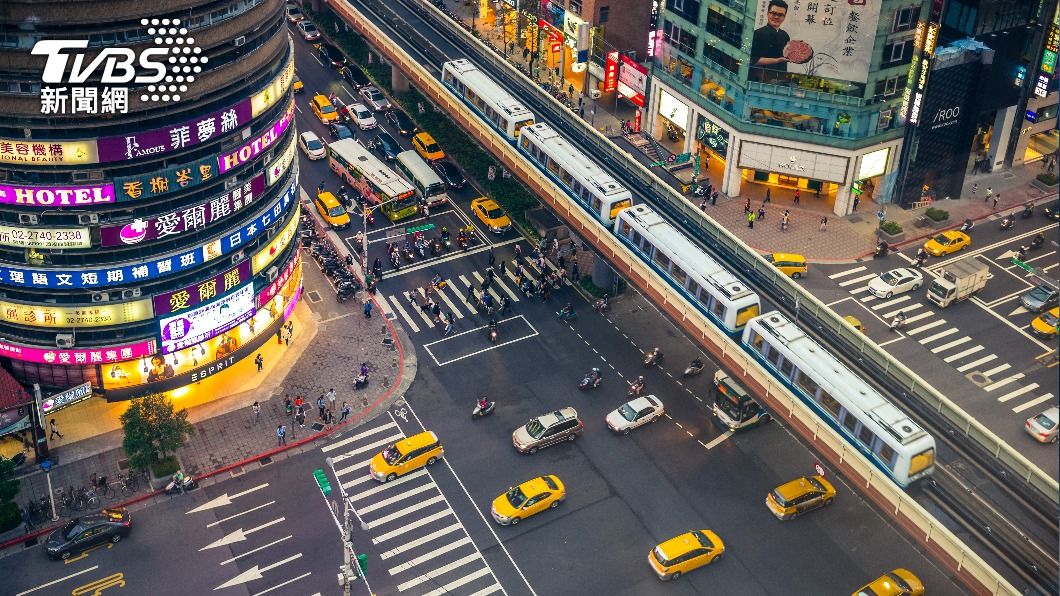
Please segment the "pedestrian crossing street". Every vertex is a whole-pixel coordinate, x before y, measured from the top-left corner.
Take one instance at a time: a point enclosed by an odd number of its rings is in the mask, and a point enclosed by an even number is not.
[[[869,293],[867,283],[879,274],[868,272],[866,266],[858,266],[828,276],[886,322],[902,311],[906,316],[903,332],[962,373],[978,372],[991,381],[982,388],[999,403],[1011,408],[1014,413],[1021,413],[1053,400],[1054,394],[1043,391],[1038,383],[1018,384],[1025,375],[1021,373],[1008,373],[1011,365],[1000,360],[997,354],[985,352],[986,348],[947,322],[934,307],[923,298],[925,289],[931,278],[926,276],[924,287],[889,299],[879,299]]]
[[[324,455],[333,458],[334,473],[343,495],[349,498],[360,519],[367,524],[372,543],[378,549],[381,562],[369,561],[373,566],[384,569],[389,581],[395,582],[397,593],[419,596],[438,596],[442,594],[458,594],[476,596],[506,593],[426,467],[384,484],[373,479],[368,471],[371,458],[389,444],[406,437],[390,415],[355,429],[354,435],[331,442],[320,449]],[[389,587],[378,588],[376,578],[372,586],[380,593],[393,593]]]
[[[378,301],[386,317],[393,320],[400,316],[411,333],[419,333],[423,329],[444,328],[446,324],[436,322],[431,314],[420,309],[428,295],[434,300],[441,299],[440,307],[443,314],[447,311],[452,312],[457,321],[465,317],[465,310],[468,315],[479,314],[478,309],[469,302],[468,288],[475,287],[476,295],[481,296],[481,285],[486,276],[478,271],[473,271],[470,278],[464,274],[447,280],[446,286],[437,292],[425,288],[417,288],[413,291],[418,304],[412,305],[406,293],[392,294],[381,293]],[[493,281],[487,290],[498,309],[502,297],[507,297],[513,304],[526,299],[515,280],[514,267],[508,267],[502,275],[498,270]],[[536,284],[543,273],[532,260],[527,259],[523,269],[525,278]],[[556,270],[547,261],[545,274]],[[565,278],[561,283],[566,286],[571,284]]]

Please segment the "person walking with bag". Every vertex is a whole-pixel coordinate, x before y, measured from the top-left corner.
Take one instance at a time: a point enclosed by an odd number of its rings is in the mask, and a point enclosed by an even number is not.
[[[281,424],[277,427],[276,434],[278,440],[277,446],[286,446],[286,429],[285,425]]]

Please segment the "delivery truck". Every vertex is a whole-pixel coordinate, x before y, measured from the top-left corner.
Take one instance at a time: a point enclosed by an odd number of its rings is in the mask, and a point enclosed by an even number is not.
[[[930,285],[927,292],[927,298],[941,308],[945,308],[955,302],[963,301],[976,293],[985,286],[989,275],[988,266],[975,258],[964,258],[944,266],[940,278],[935,279]]]

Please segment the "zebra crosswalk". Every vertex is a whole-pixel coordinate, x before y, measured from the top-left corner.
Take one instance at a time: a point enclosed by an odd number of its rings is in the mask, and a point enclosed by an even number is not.
[[[856,266],[827,276],[868,309],[885,321],[893,319],[900,311],[906,315],[902,332],[963,374],[978,373],[989,381],[982,388],[1000,404],[1004,404],[1018,414],[1054,399],[1054,393],[1043,392],[1037,383],[1024,385],[1017,383],[1025,376],[1021,373],[1002,376],[1012,365],[998,362],[998,354],[986,353],[986,347],[976,343],[974,339],[940,316],[940,312],[924,298],[922,292],[902,294],[888,299],[879,299],[868,292],[868,282],[879,274],[868,272],[867,266]]]
[[[405,435],[392,417],[386,416],[357,429],[354,435],[321,446],[321,452],[331,458],[336,481],[365,525],[387,575],[381,583],[392,582],[392,586],[381,591],[419,596],[435,596],[454,593],[480,595],[505,594],[495,575],[427,469],[423,468],[386,483],[380,483],[369,476],[370,459],[387,445],[402,439]]]

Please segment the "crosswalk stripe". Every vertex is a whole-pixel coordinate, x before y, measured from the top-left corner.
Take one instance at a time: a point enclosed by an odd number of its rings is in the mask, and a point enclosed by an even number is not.
[[[849,290],[850,294],[854,295],[859,294],[865,292],[869,292],[869,288],[866,286],[862,286],[855,289]],[[874,297],[870,294],[867,298],[871,298]]]
[[[351,442],[356,441],[371,435],[397,426],[395,422],[389,422],[387,424],[370,428],[362,432],[325,446],[320,449],[324,453],[328,453],[344,446]]]
[[[466,536],[464,538],[447,544],[435,550],[405,562],[395,567],[388,569],[388,572],[393,575],[409,570],[420,564],[431,560],[446,553],[472,543],[471,539]]]
[[[419,512],[436,503],[444,502],[444,497],[440,494],[423,501],[384,516],[378,519],[370,521],[369,526],[373,528],[377,527],[403,517],[410,514]],[[447,514],[452,513],[448,508],[444,510]]]
[[[474,553],[457,560],[434,570],[422,573],[418,576],[411,580],[398,585],[398,590],[402,592],[466,564],[477,559],[481,560],[479,553]]]
[[[363,515],[387,506],[391,504],[414,496],[420,493],[430,490],[435,490],[438,488],[433,483],[429,483],[404,492],[384,500],[361,507],[357,510]]]
[[[870,294],[866,295],[866,296],[859,298],[859,302],[864,303],[862,304],[867,303],[872,301],[876,299],[874,295]],[[854,293],[856,292],[851,292]]]
[[[998,357],[994,354],[990,354],[986,356],[970,363],[965,364],[955,369],[960,372],[964,372],[985,363],[996,359]],[[1009,367],[1006,364],[1005,367]]]
[[[965,336],[961,338],[936,347],[930,350],[933,354],[937,354],[941,352],[957,346],[968,342],[973,339],[969,336]]]
[[[906,321],[907,325],[912,319],[908,316],[911,312],[923,307],[923,303],[912,303],[914,304],[907,305],[897,310],[880,315],[885,319],[889,319],[895,316],[900,312],[906,313],[907,316]]]
[[[909,300],[910,296],[907,294],[873,306],[872,310],[876,311],[885,308],[893,306]]]
[[[385,317],[392,320],[393,318],[393,312],[391,309],[384,296],[383,299],[378,301]]]
[[[344,453],[334,457],[332,462],[336,463],[344,460],[359,454],[377,449],[380,447],[404,438],[404,434],[398,433],[381,440],[355,450]]]
[[[829,275],[829,279],[836,279],[857,273],[865,270],[868,268],[865,266],[862,266],[846,270],[835,274]]]
[[[944,357],[944,361],[948,363],[958,360],[971,354],[973,354],[985,349],[982,345],[978,345],[958,353],[945,358]]]
[[[1029,393],[1040,386],[1036,383],[1031,383],[1031,384],[1024,386],[1005,395],[999,398],[998,397],[998,402],[1003,403],[1007,402],[1026,393]]]
[[[958,328],[952,327],[950,328],[930,336],[920,339],[919,342],[923,345],[942,338],[959,332]]]
[[[435,539],[463,528],[460,524],[456,523],[396,547],[380,554],[380,558],[384,560],[411,550]]]
[[[373,544],[379,544],[400,535],[448,516],[453,515],[452,511],[447,508],[407,524],[404,524],[399,528],[381,535],[372,539]],[[422,510],[423,506],[416,506],[416,510]],[[459,527],[459,524],[454,525]]]
[[[926,311],[906,318],[906,326],[914,322],[930,317],[934,315],[934,313],[930,311]]]
[[[485,596],[499,591],[503,591],[501,586],[498,584],[493,584],[493,585],[478,591],[469,596]]]
[[[440,587],[423,595],[424,596],[440,596],[446,594],[451,594],[455,589],[480,578],[490,573],[489,567],[484,567]]]
[[[1017,373],[1011,376],[984,387],[984,391],[990,392],[1000,387],[1016,381],[1026,376],[1022,373]]]
[[[334,472],[337,478],[349,473],[360,470],[367,470],[372,458],[369,458],[356,464],[342,468],[335,468]]]
[[[1013,412],[1018,413],[1031,408],[1043,402],[1049,401],[1054,397],[1052,393],[1048,393],[1041,396],[1023,404],[1012,409]]]
[[[494,299],[495,303],[499,304],[500,300],[500,296],[494,289],[492,283],[487,291]],[[481,288],[482,281],[484,281],[484,277],[477,271],[473,271],[472,273]]]
[[[443,289],[436,292],[440,299],[447,305],[449,312],[453,312],[457,318],[463,318],[458,309]]]
[[[878,276],[875,274],[869,274],[857,278],[838,283],[839,287],[845,287],[849,286],[869,280]]]
[[[983,375],[987,377],[991,377],[996,374],[1005,370],[1009,369],[1012,365],[1005,363],[994,368],[988,371],[983,372]]]
[[[463,275],[459,275],[458,278],[461,281],[465,288],[467,288],[471,286],[471,284],[467,278]]]
[[[375,480],[368,472],[368,461],[363,463],[365,472],[352,480],[342,483],[341,486],[345,491],[356,485]]]
[[[378,484],[359,493],[346,495],[352,501],[357,501],[363,498],[367,497],[391,490],[395,487],[418,479],[422,477],[426,474],[426,469],[422,468],[412,473],[401,476],[394,480],[389,482]]]
[[[427,324],[429,328],[433,328],[435,326],[431,315],[427,315],[422,308],[416,308],[415,311],[422,320]],[[420,303],[422,305],[427,303],[427,296],[425,292],[421,287],[413,291],[415,291],[419,297]]]
[[[498,276],[495,280],[495,284],[503,290],[510,297],[513,302],[518,302],[519,298],[516,293],[511,290],[508,286],[503,279],[503,276]]]
[[[420,329],[400,304],[400,300],[395,296],[391,296],[390,298],[394,303],[398,311],[407,324],[409,325],[414,333],[418,333]]]
[[[922,332],[941,325],[946,324],[946,319],[939,319],[923,325],[914,329],[909,330],[907,333],[908,335],[912,336]],[[907,318],[906,324],[908,325],[909,321]]]
[[[453,305],[458,304],[464,304],[464,297],[457,288],[454,283],[450,282],[443,288],[442,293],[447,295],[452,294],[454,302],[446,300],[447,304]],[[464,316],[460,309],[454,306],[453,311],[457,319],[463,318]]]

